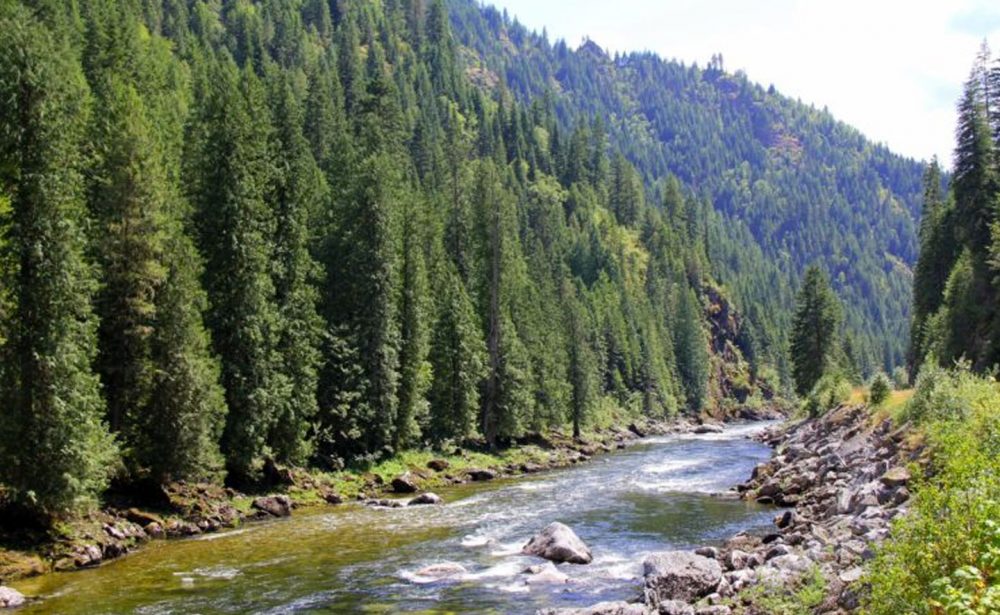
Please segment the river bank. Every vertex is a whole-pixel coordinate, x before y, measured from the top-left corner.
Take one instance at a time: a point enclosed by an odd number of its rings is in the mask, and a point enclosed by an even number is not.
[[[418,494],[473,481],[486,481],[574,465],[599,454],[625,448],[643,437],[699,430],[717,430],[715,423],[704,426],[684,420],[669,423],[644,420],[621,426],[586,434],[580,441],[559,433],[531,437],[503,451],[491,453],[467,449],[455,450],[447,454],[429,451],[406,453],[364,471],[321,473],[270,466],[266,472],[274,487],[259,493],[246,493],[212,484],[172,484],[143,495],[143,499],[111,493],[104,508],[75,519],[56,524],[51,528],[7,527],[0,537],[0,584],[53,571],[67,571],[97,566],[138,550],[150,542],[209,534],[255,522],[291,515],[295,510],[336,505],[346,501],[363,501],[376,505],[401,506]]]
[[[851,613],[858,608],[864,588],[860,583],[865,565],[874,555],[872,547],[887,537],[891,520],[907,512],[909,472],[906,465],[918,460],[923,449],[906,428],[895,428],[890,419],[874,416],[865,405],[844,405],[819,418],[789,423],[762,433],[756,437],[774,448],[774,458],[755,467],[750,480],[735,487],[741,498],[784,508],[774,517],[774,531],[762,535],[739,533],[716,546],[654,554],[644,559],[644,589],[641,601],[598,604],[591,608],[550,610],[549,615],[611,615],[626,614],[713,615],[806,612],[829,615]]]

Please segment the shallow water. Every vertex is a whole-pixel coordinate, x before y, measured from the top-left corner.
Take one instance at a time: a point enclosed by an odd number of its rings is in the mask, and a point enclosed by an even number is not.
[[[541,607],[583,606],[604,600],[632,598],[639,594],[642,558],[648,552],[713,543],[739,531],[769,528],[772,509],[752,503],[717,497],[747,477],[755,464],[769,457],[770,449],[746,438],[765,424],[729,427],[725,433],[650,438],[626,450],[600,456],[585,464],[523,478],[460,486],[438,491],[449,504],[399,509],[372,509],[353,504],[298,513],[293,517],[183,541],[156,542],[137,553],[97,569],[43,576],[14,585],[26,594],[45,597],[22,613],[138,613],[142,614],[475,612],[530,613]],[[522,569],[541,560],[519,555],[520,547],[537,531],[556,519],[570,526],[593,549],[593,564],[559,566],[570,578],[568,585],[526,585]],[[438,562],[459,562],[469,573],[452,580],[432,581],[415,574],[421,567]]]

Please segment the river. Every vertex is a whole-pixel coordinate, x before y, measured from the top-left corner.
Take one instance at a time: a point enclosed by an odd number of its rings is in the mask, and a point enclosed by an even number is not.
[[[293,517],[182,541],[156,542],[126,558],[92,570],[41,576],[14,585],[26,594],[44,597],[24,610],[23,614],[129,613],[148,614],[473,612],[478,613],[531,613],[542,607],[583,606],[604,600],[635,598],[641,588],[641,562],[646,552],[711,544],[742,530],[762,531],[771,526],[772,508],[718,496],[747,477],[756,463],[770,457],[770,449],[746,437],[765,424],[729,426],[724,433],[649,438],[625,450],[602,455],[584,464],[527,477],[459,486],[439,491],[446,505],[376,510],[353,504],[297,512]],[[526,585],[522,569],[541,560],[519,555],[519,548],[537,531],[556,519],[572,527],[594,552],[592,565],[561,565],[571,582],[553,586]],[[438,562],[458,562],[469,571],[457,580],[432,582],[415,574],[421,567]]]

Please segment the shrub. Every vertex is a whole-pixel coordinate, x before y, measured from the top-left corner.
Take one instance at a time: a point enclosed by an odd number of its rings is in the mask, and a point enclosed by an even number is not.
[[[865,610],[874,615],[921,613],[977,615],[996,612],[998,552],[996,520],[1000,518],[1000,413],[1000,387],[992,376],[975,376],[964,365],[952,373],[928,365],[918,380],[917,390],[904,415],[925,431],[930,458],[928,477],[916,480],[910,513],[894,523],[890,539],[880,547],[866,577],[872,588]]]
[[[896,366],[892,372],[892,381],[895,389],[900,390],[907,388],[909,385],[909,375],[906,369],[901,366]]]
[[[808,416],[816,417],[845,402],[850,397],[852,388],[848,379],[842,374],[838,372],[826,374],[816,383],[803,404],[803,409]]]
[[[870,404],[877,407],[882,405],[889,397],[892,390],[892,386],[888,378],[885,374],[880,372],[873,378],[869,387],[868,399]]]

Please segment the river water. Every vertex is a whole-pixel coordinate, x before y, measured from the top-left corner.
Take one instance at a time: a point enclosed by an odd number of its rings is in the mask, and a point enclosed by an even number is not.
[[[768,448],[747,438],[765,424],[730,426],[724,433],[649,438],[623,451],[598,456],[586,464],[522,478],[459,486],[439,491],[448,504],[397,509],[373,509],[354,504],[297,512],[293,517],[183,541],[157,542],[130,556],[96,569],[43,576],[14,585],[26,594],[44,597],[22,613],[129,613],[148,614],[473,612],[478,613],[531,613],[542,607],[584,606],[604,600],[635,598],[641,589],[641,560],[651,551],[711,544],[742,530],[761,531],[771,526],[772,508],[719,496],[733,485],[746,479],[755,464],[771,456]],[[522,569],[541,560],[519,555],[519,548],[536,532],[554,520],[568,524],[591,548],[595,557],[592,565],[560,565],[571,581],[560,585],[527,585]],[[415,573],[424,566],[444,562],[459,562],[469,573],[452,580],[431,582]]]

